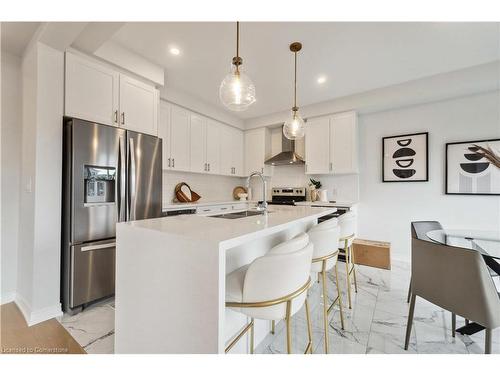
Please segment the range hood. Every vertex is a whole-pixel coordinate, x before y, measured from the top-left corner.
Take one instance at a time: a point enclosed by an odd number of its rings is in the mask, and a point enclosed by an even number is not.
[[[295,152],[295,141],[289,140],[281,132],[282,136],[282,152],[265,161],[266,165],[297,165],[306,164],[302,157]]]

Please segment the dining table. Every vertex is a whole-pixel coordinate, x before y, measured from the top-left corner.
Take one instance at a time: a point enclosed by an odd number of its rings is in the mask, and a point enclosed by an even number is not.
[[[432,241],[446,246],[463,248],[479,252],[482,256],[490,270],[490,275],[494,278],[500,279],[500,231],[488,230],[450,229],[442,229],[438,230],[433,230],[426,233],[427,237]],[[471,335],[485,329],[480,324],[473,322],[469,322],[466,318],[466,325],[455,330],[462,334]]]

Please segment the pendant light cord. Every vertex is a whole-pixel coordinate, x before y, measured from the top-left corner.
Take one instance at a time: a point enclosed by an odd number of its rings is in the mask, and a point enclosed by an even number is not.
[[[294,108],[297,108],[297,52],[294,52],[294,60],[295,64],[294,77]]]
[[[236,53],[237,61],[239,61],[239,21],[237,21],[237,27],[236,40],[237,38],[236,45]],[[239,64],[237,64],[236,67],[236,72],[239,73]]]

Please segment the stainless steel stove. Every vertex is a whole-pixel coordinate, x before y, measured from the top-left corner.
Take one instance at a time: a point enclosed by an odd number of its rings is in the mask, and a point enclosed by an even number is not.
[[[297,202],[301,202],[306,200],[306,188],[302,187],[272,187],[272,200],[267,202],[268,204],[281,205],[293,205]]]

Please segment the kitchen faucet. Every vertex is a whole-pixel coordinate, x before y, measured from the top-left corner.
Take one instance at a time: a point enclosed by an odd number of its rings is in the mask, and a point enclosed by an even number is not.
[[[246,183],[247,191],[248,191],[250,183],[251,178],[255,176],[259,176],[261,178],[262,182],[263,191],[262,198],[263,199],[262,203],[258,203],[257,209],[259,210],[266,211],[268,206],[267,201],[267,184],[265,179],[262,173],[261,172],[253,171],[247,178]]]

